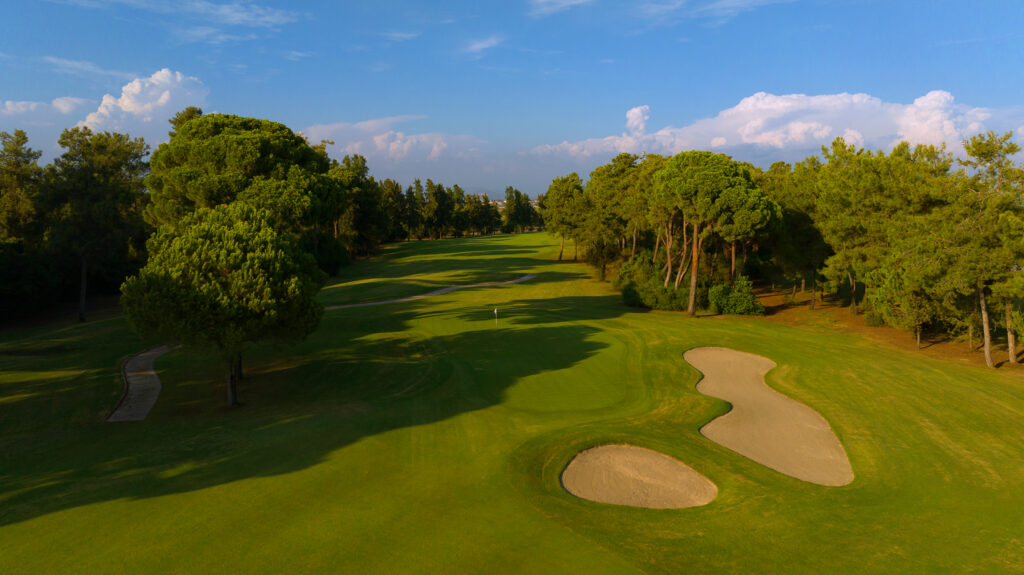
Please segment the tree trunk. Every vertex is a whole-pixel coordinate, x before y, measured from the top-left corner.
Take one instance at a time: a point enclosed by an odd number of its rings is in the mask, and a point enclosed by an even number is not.
[[[919,325],[915,327],[917,349],[920,350],[921,348],[921,326]]]
[[[980,310],[981,310],[983,334],[985,362],[988,367],[994,367],[991,352],[991,337],[988,312],[984,292],[984,287],[979,292]]]
[[[735,281],[736,273],[736,240],[731,243],[731,253],[730,276],[730,282]]]
[[[688,245],[687,230],[685,220],[684,221],[682,229],[683,233],[682,242],[682,252],[674,284],[674,288],[678,290],[681,280],[689,266],[683,264],[687,257],[686,250]]]
[[[852,275],[852,272],[848,272],[848,277],[851,289],[851,293],[850,308],[852,314],[857,316],[856,297],[856,283]]]
[[[691,275],[688,308],[687,312],[692,318],[696,314],[696,306],[697,277],[700,249],[698,224],[695,222],[693,225],[693,241],[691,259]]]
[[[805,274],[801,273],[801,280],[800,293],[805,293],[806,282],[806,278]]]
[[[80,323],[86,321],[86,306],[87,284],[87,262],[86,255],[83,253],[81,257],[80,298],[79,296],[78,319]]]
[[[561,261],[562,259],[564,248],[564,236],[561,237],[560,245],[560,249],[558,257],[558,261]]]
[[[1007,342],[1009,363],[1013,364],[1017,363],[1016,337],[1013,327],[1012,304],[1009,300],[1005,303],[1005,318],[1007,334]]]
[[[652,260],[652,263],[656,263],[656,261],[661,241],[661,234],[657,232],[656,239],[656,243]]]
[[[747,260],[747,242],[742,242],[742,251],[741,274],[745,275]]]
[[[973,323],[971,323],[968,330],[969,332],[969,352],[973,352],[974,351],[973,342]]]
[[[237,399],[237,382],[241,364],[241,359],[240,354],[235,354],[229,361],[227,381],[227,400],[229,408],[239,405]]]
[[[816,279],[816,270],[812,270],[812,287],[811,294],[810,309],[813,310],[815,309],[816,301],[817,290]]]
[[[795,302],[797,294],[797,285],[795,281],[794,282],[792,290],[792,294],[791,297],[794,301]]]
[[[671,277],[673,267],[672,256],[672,246],[674,242],[672,235],[672,226],[670,221],[666,229],[666,238],[665,245],[667,262],[666,269],[666,274],[664,279],[663,286],[667,288]]]
[[[636,246],[637,238],[638,234],[639,224],[635,224],[632,239],[632,244],[630,257],[628,261],[632,262],[635,256],[636,250]]]
[[[577,261],[578,253],[578,241],[574,239],[574,253],[573,262]]]

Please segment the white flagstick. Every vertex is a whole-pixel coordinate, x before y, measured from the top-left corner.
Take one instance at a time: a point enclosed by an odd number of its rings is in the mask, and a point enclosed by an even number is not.
[[[495,323],[495,327],[497,327],[498,317],[498,308],[494,308]]]

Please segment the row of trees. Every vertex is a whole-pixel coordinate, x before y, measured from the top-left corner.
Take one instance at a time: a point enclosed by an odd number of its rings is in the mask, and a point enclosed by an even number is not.
[[[143,139],[116,133],[94,133],[84,126],[64,131],[59,142],[64,152],[46,167],[38,165],[42,153],[29,147],[25,131],[0,134],[0,320],[29,313],[56,301],[78,296],[80,319],[85,319],[88,292],[111,293],[147,260],[146,239],[158,228],[172,226],[194,211],[241,200],[269,211],[275,227],[296,236],[302,248],[312,254],[321,269],[332,275],[349,259],[374,253],[383,242],[521,230],[541,225],[538,216],[525,195],[511,187],[507,189],[505,214],[485,195],[467,194],[459,187],[417,180],[405,189],[393,179],[373,179],[363,156],[346,156],[339,161],[327,157],[327,141],[313,146],[285,126],[271,121],[217,114],[204,116],[200,108],[187,108],[171,119],[171,139],[152,154]]]
[[[813,309],[819,289],[846,293],[853,313],[865,306],[870,321],[910,330],[919,341],[923,330],[966,335],[973,345],[974,334],[981,331],[987,365],[994,365],[991,355],[992,329],[1006,329],[1010,362],[1016,362],[1016,331],[1024,327],[1020,313],[1024,292],[1024,198],[1024,176],[1012,157],[1021,150],[1009,134],[988,132],[964,141],[965,158],[957,161],[944,147],[899,145],[888,153],[861,149],[839,138],[817,155],[793,165],[777,162],[766,171],[712,152],[684,152],[672,157],[621,154],[593,171],[585,184],[575,172],[552,181],[540,210],[548,229],[583,247],[585,258],[599,268],[603,278],[606,266],[622,262],[617,279],[626,299],[654,307],[684,307],[692,314],[700,304],[719,309],[749,299],[743,272],[769,282],[784,278],[803,288],[810,279]],[[689,272],[689,286],[680,284]]]
[[[759,240],[764,231],[781,219],[781,209],[756,186],[749,168],[721,154],[695,151],[681,153],[670,158],[654,155],[619,154],[608,164],[595,168],[585,186],[576,173],[554,179],[543,200],[541,213],[549,230],[571,240],[584,247],[585,257],[597,266],[603,280],[606,267],[623,257],[633,262],[639,249],[654,248],[641,255],[659,268],[658,275],[632,266],[625,269],[643,274],[646,286],[657,275],[663,290],[678,290],[685,276],[690,273],[685,306],[690,316],[696,313],[702,268],[708,268],[703,292],[715,278],[715,261],[702,267],[702,255],[719,253],[719,247],[728,255],[727,281],[737,278],[736,256],[738,247],[742,250]]]
[[[27,299],[46,304],[46,285],[55,275],[70,283],[70,266],[79,271],[79,318],[84,320],[88,281],[102,274],[106,288],[120,285],[122,308],[139,333],[182,344],[217,349],[226,367],[229,405],[237,402],[236,386],[242,375],[242,353],[255,341],[270,339],[291,342],[303,339],[318,325],[322,309],[315,299],[327,272],[333,273],[348,257],[373,253],[383,241],[523,229],[540,223],[526,196],[512,188],[507,189],[505,218],[488,198],[427,181],[425,188],[418,179],[405,190],[394,180],[375,181],[361,155],[332,160],[326,154],[327,141],[314,146],[285,126],[271,121],[218,114],[205,115],[197,108],[188,108],[171,119],[170,140],[150,155],[146,143],[123,134],[93,133],[86,127],[66,130],[59,141],[65,153],[43,169],[24,132],[0,133],[0,288],[5,311],[30,309]]]

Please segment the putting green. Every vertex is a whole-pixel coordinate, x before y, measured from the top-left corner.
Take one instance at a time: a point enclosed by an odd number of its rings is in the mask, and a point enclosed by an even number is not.
[[[543,233],[401,244],[389,247],[380,259],[348,267],[320,296],[329,306],[409,296],[450,285],[498,282],[536,273],[528,283],[459,291],[393,305],[329,311],[308,340],[294,347],[259,346],[246,353],[239,409],[223,408],[222,367],[213,352],[175,349],[154,362],[162,384],[161,397],[145,421],[115,426],[102,421],[121,392],[118,360],[158,342],[137,340],[122,319],[0,333],[0,573],[131,572],[275,573],[300,571],[402,573],[861,572],[865,573],[1008,572],[1024,570],[1024,379],[1016,369],[987,370],[924,357],[823,327],[788,327],[759,318],[705,317],[631,309],[585,265],[556,261],[558,240]],[[680,358],[681,351],[705,345],[741,349],[779,364],[764,377],[772,388],[826,416],[858,476],[844,487],[825,487],[780,474],[701,436],[699,430],[731,407],[694,389],[701,374]],[[576,454],[593,445],[638,444],[691,465],[718,487],[718,496],[706,506],[653,510],[594,503],[563,490],[559,476]]]

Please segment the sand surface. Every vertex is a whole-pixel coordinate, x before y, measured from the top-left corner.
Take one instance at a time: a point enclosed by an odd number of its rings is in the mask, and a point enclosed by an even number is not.
[[[168,346],[159,346],[139,353],[128,359],[123,366],[123,376],[125,383],[125,390],[120,401],[108,418],[108,422],[140,421],[145,419],[149,412],[155,404],[161,389],[159,377],[154,373],[154,360],[171,350]]]
[[[529,274],[507,281],[464,285],[459,285],[442,288],[426,293],[400,298],[351,304],[325,306],[324,310],[333,310],[381,305],[412,301],[433,296],[449,293],[458,290],[483,287],[494,287],[514,284],[524,282],[534,278],[537,274]]]
[[[569,493],[581,498],[604,503],[659,509],[692,507],[707,504],[717,496],[717,487],[703,475],[681,462],[667,455],[647,449],[628,445],[604,445],[585,450],[577,454],[562,473],[562,484]]]
[[[777,365],[767,358],[726,348],[704,347],[686,351],[684,359],[705,375],[696,388],[702,393],[731,402],[732,410],[707,424],[700,431],[704,436],[721,445],[777,471],[805,481],[828,486],[838,486],[850,483],[855,478],[846,452],[826,420],[815,410],[773,390],[764,383],[764,375]]]

